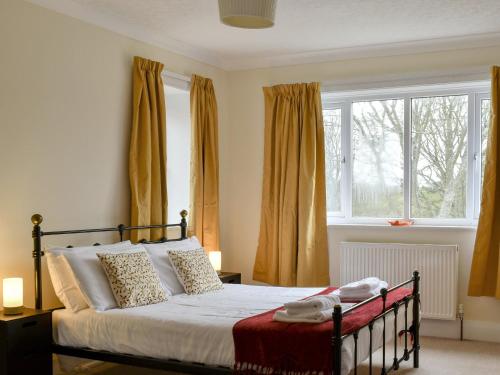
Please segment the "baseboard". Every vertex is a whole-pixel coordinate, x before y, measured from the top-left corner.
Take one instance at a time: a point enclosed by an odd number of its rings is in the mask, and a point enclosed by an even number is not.
[[[500,343],[500,323],[482,321],[464,320],[464,339],[468,340]],[[438,337],[442,338],[459,339],[460,337],[460,320],[450,321],[425,319],[421,322],[421,336]]]
[[[464,335],[465,339],[479,341],[493,342],[500,343],[500,323],[491,322],[483,321],[464,321]]]
[[[438,320],[432,319],[423,319],[421,323],[420,330],[421,336],[438,337],[442,338],[459,339],[460,337],[460,326],[459,321]]]

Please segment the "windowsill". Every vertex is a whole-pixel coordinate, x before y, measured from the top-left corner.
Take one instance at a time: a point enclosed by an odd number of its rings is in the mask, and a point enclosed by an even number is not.
[[[334,228],[343,228],[347,229],[351,228],[360,229],[376,229],[385,228],[389,230],[399,231],[418,230],[463,230],[472,231],[477,229],[477,225],[441,225],[433,224],[435,225],[425,224],[416,224],[409,226],[392,226],[388,224],[380,223],[347,223],[333,222],[329,220],[327,226]]]

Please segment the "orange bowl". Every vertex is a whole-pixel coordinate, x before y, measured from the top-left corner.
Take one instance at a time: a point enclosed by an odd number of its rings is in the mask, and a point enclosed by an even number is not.
[[[388,223],[392,226],[410,226],[414,224],[414,222],[413,220],[403,219],[396,219],[394,220],[388,220]]]

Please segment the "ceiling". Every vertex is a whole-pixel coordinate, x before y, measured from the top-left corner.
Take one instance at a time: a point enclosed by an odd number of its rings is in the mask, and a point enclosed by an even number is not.
[[[343,59],[382,56],[473,47],[500,45],[500,0],[278,0],[275,27],[261,30],[234,29],[219,22],[217,0],[28,0],[31,2],[140,40],[148,42],[201,61],[229,70],[236,70]]]

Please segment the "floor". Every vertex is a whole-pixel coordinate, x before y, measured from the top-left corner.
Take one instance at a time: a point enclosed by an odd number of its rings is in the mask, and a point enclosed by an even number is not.
[[[500,374],[500,344],[485,343],[469,341],[461,341],[422,337],[421,342],[421,356],[419,369],[412,369],[412,360],[403,363],[397,374],[406,375],[410,374],[421,375],[463,375],[468,374],[489,375]],[[56,361],[54,375],[72,375],[81,374],[104,375],[173,375],[174,373],[155,370],[150,370],[105,363],[80,364],[74,371],[64,371]],[[363,364],[358,369],[358,375],[368,375],[368,366]],[[377,369],[380,369],[381,357],[379,350],[374,357],[374,363],[378,364]],[[379,374],[381,370],[375,370],[374,374]]]

